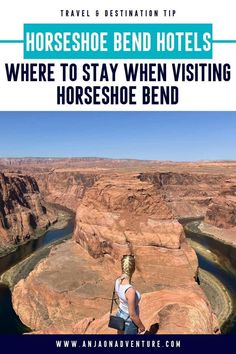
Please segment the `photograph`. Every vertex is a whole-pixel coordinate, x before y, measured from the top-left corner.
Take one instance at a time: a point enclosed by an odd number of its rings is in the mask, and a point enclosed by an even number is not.
[[[143,334],[145,339],[147,334],[224,334],[236,334],[236,163],[235,154],[236,112],[1,112],[0,171],[0,334]]]
[[[0,353],[49,354],[104,353],[121,354],[126,350],[141,354],[158,350],[159,354],[196,354],[200,352],[227,353],[235,346],[236,322],[236,80],[235,72],[236,54],[235,3],[231,0],[211,3],[204,0],[190,3],[186,0],[134,1],[84,0],[48,1],[15,0],[2,3],[0,15]]]

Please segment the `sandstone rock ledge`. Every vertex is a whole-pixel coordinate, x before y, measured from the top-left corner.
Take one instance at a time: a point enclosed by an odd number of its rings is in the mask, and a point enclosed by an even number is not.
[[[53,248],[49,256],[40,263],[29,275],[26,279],[19,282],[13,290],[13,306],[23,322],[29,326],[36,333],[81,333],[94,334],[115,333],[107,327],[109,309],[114,277],[119,274],[119,264],[109,256],[99,259],[94,259],[80,246],[70,240]],[[167,263],[166,251],[162,249],[156,260],[157,266],[147,277],[147,273],[150,269],[142,269],[137,271],[134,279],[135,285],[143,294],[141,304],[141,315],[146,327],[152,331],[159,333],[215,333],[218,329],[218,324],[206,297],[191,275],[188,264],[184,263],[179,252],[173,252]],[[154,261],[150,255],[150,260]]]
[[[134,278],[134,284],[143,295],[141,302],[141,316],[147,328],[156,333],[215,333],[218,329],[218,324],[208,300],[195,279],[198,267],[196,254],[186,241],[182,226],[175,219],[171,208],[159,189],[149,181],[140,179],[140,174],[122,174],[104,175],[87,190],[77,210],[74,239],[53,248],[48,256],[23,280],[16,285],[13,292],[13,307],[24,323],[37,333],[114,333],[107,325],[114,279],[120,274],[120,256],[131,252],[135,254],[137,267]]]

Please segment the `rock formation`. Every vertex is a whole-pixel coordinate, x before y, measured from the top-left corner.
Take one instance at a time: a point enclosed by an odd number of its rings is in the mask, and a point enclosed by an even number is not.
[[[236,206],[235,187],[236,183],[234,178],[227,178],[221,174],[212,174],[173,172],[148,172],[139,174],[140,181],[147,182],[161,195],[172,212],[172,216],[176,218],[200,217],[205,218],[207,222],[218,227],[229,228],[236,226],[235,216],[236,210]],[[33,174],[46,201],[63,205],[76,211],[81,202],[85,192],[93,186],[96,181],[107,175],[102,171],[76,171],[68,169],[64,170],[55,170],[55,171]],[[110,175],[112,171],[107,174]]]
[[[87,172],[68,171],[55,171],[40,173],[34,173],[34,176],[38,184],[44,198],[48,202],[62,205],[76,212],[77,207],[81,201],[83,197],[86,190],[91,187],[99,177],[99,175],[95,173],[90,172],[86,173]]]
[[[203,217],[208,223],[226,229],[231,229],[235,226],[236,184],[236,164],[225,162],[180,163],[126,160],[92,159],[0,159],[1,168],[27,171],[47,202],[60,204],[76,211],[76,225],[73,239],[53,248],[49,256],[40,262],[27,278],[20,281],[15,287],[13,293],[13,306],[24,323],[38,333],[114,333],[107,327],[108,313],[114,278],[120,273],[120,258],[123,254],[134,253],[137,261],[137,267],[134,278],[135,285],[143,295],[141,305],[141,316],[147,328],[153,332],[164,333],[216,333],[218,324],[207,299],[196,281],[198,265],[196,255],[188,243],[178,219],[189,217]],[[40,206],[36,211],[29,199],[30,192],[26,187],[27,201],[38,225],[48,222],[48,215],[44,213],[39,191],[33,192]],[[5,218],[2,222],[2,238],[10,237]],[[21,207],[16,210],[21,213],[28,208],[17,202]],[[14,226],[12,235],[19,235],[18,228]],[[7,201],[4,211],[10,208]]]
[[[154,334],[209,334],[218,333],[219,329],[218,322],[209,305],[206,298],[204,298],[200,290],[196,288],[194,292],[191,290],[178,288],[172,289],[164,289],[159,291],[147,293],[143,295],[140,306],[140,310],[142,315],[142,320],[145,325],[147,332]],[[116,334],[115,330],[107,327],[109,317],[108,313],[98,319],[91,317],[87,317],[72,325],[62,324],[58,325],[54,324],[42,330],[33,332],[36,334],[48,334],[52,333],[59,334]]]
[[[24,323],[37,332],[44,333],[112,333],[107,327],[108,314],[114,279],[120,274],[120,256],[131,252],[135,254],[137,265],[134,279],[135,285],[143,295],[141,306],[141,315],[148,329],[162,333],[212,333],[216,330],[217,324],[208,301],[196,281],[196,277],[198,265],[196,255],[187,242],[182,227],[174,217],[173,211],[158,188],[148,180],[140,178],[140,174],[126,173],[103,174],[85,193],[77,209],[76,224],[74,239],[53,248],[49,256],[40,263],[28,276],[17,284],[13,292],[13,306]]]
[[[109,308],[114,278],[119,274],[119,263],[107,255],[101,258],[92,258],[80,245],[76,245],[73,241],[68,241],[63,244],[54,248],[48,258],[42,261],[26,279],[19,282],[14,289],[13,296],[13,303],[15,310],[20,316],[22,321],[32,328],[35,332],[46,333],[115,333],[107,327]],[[142,251],[136,255],[138,267],[134,277],[134,284],[143,294],[141,304],[141,315],[147,329],[161,333],[214,333],[217,329],[217,322],[208,301],[202,291],[193,278],[196,268],[191,268],[183,253],[185,251],[191,263],[196,266],[195,253],[185,244],[182,251],[160,249],[156,253],[156,249],[147,247],[145,255]]]
[[[99,158],[61,158],[56,159],[50,158],[26,158],[12,159],[6,158],[0,160],[0,169],[17,171],[22,170],[35,178],[46,201],[63,205],[75,211],[80,204],[84,194],[102,175],[115,172],[124,173],[128,171],[140,173],[140,179],[144,181],[148,181],[162,193],[163,197],[172,210],[173,214],[176,218],[195,217],[206,217],[206,221],[216,226],[221,226],[229,228],[235,226],[235,219],[231,216],[235,213],[236,197],[236,163],[227,161],[213,161],[181,163],[177,163],[166,161],[118,160]],[[218,211],[225,209],[224,211],[218,217]],[[230,202],[230,207],[225,207],[226,202]]]
[[[77,211],[75,235],[76,241],[85,248],[95,258],[107,253],[117,258],[122,254],[132,252],[134,247],[149,246],[170,248],[171,249],[178,249],[184,236],[182,227],[173,217],[172,211],[165,201],[161,193],[149,182],[140,180],[139,175],[127,174],[103,175],[88,191],[82,201]]]
[[[48,212],[42,201],[37,183],[33,177],[14,174],[6,174],[0,173],[0,247],[3,249],[11,244],[16,244],[27,239],[36,232],[36,231],[47,227],[55,218],[51,211]]]
[[[194,173],[172,172],[160,173],[143,173],[139,176],[143,181],[147,180],[153,183],[157,190],[161,191],[166,202],[172,209],[175,217],[181,218],[192,217],[204,217],[213,198],[218,196],[224,182],[225,177],[221,175],[217,175]]]
[[[216,226],[220,228],[228,229],[236,226],[236,203],[228,200],[222,199],[215,199],[209,206],[206,213],[206,220],[207,222]]]

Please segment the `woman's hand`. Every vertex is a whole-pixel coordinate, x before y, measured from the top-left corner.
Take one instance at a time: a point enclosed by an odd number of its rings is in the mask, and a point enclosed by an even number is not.
[[[140,327],[138,330],[138,334],[142,334],[141,335],[145,333],[145,331],[146,331],[144,326]]]

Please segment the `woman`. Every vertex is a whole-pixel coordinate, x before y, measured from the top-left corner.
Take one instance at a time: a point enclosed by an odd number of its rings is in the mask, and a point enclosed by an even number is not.
[[[133,255],[124,255],[121,261],[122,275],[116,280],[115,285],[115,290],[119,299],[119,310],[116,315],[124,319],[125,319],[125,327],[124,331],[118,331],[118,334],[142,334],[145,332],[145,328],[139,316],[139,303],[141,296],[139,292],[135,289],[131,283],[131,279],[133,274],[135,270],[135,259]]]

